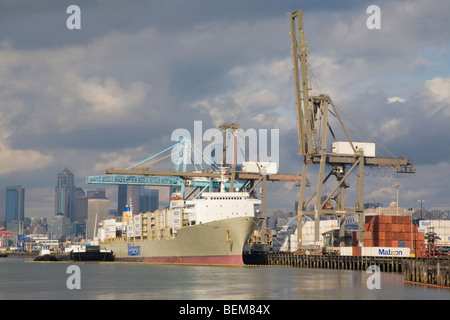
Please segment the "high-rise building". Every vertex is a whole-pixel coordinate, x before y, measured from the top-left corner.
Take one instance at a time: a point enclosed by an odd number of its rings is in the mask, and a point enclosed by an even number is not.
[[[79,188],[76,189],[75,204],[75,208],[74,215],[72,219],[73,223],[76,223],[85,224],[85,223],[87,219],[87,201],[88,199],[83,189]]]
[[[47,220],[48,222],[48,232],[51,240],[52,239],[58,239],[65,240],[68,238],[72,235],[72,224],[69,218],[66,218],[60,213],[55,216]]]
[[[25,193],[25,189],[20,186],[7,186],[1,190],[0,201],[0,225],[5,226],[11,221],[24,221],[24,215]]]
[[[118,185],[118,201],[117,214],[121,216],[128,202],[127,197],[127,185]]]
[[[98,225],[101,221],[109,218],[109,199],[105,198],[89,198],[88,201],[88,215],[87,224],[86,237],[89,239],[93,239],[97,234]]]
[[[159,209],[159,190],[153,189],[143,189],[141,190],[140,201],[140,211],[143,212],[153,212]]]
[[[140,198],[142,186],[132,185],[119,185],[118,192],[118,207],[117,211],[120,216],[124,210],[125,206],[131,202],[134,208],[134,212],[138,213],[142,211],[140,207]]]
[[[62,172],[58,174],[57,179],[57,184],[55,188],[55,216],[61,213],[65,218],[70,218],[73,223],[75,212],[75,203],[76,187],[74,183],[74,176],[72,172],[66,168]]]

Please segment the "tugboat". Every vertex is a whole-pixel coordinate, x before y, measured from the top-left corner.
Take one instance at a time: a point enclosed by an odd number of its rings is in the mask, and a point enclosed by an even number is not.
[[[100,250],[100,246],[94,245],[87,246],[79,246],[78,248],[74,249],[69,252],[70,259],[68,260],[75,261],[85,262],[94,261],[114,261],[114,253],[110,250]]]
[[[73,245],[66,248],[64,253],[56,254],[51,254],[48,252],[42,252],[39,256],[34,259],[34,261],[63,261],[86,262],[90,262],[115,261],[115,256],[111,250],[100,250],[100,247],[96,245]]]

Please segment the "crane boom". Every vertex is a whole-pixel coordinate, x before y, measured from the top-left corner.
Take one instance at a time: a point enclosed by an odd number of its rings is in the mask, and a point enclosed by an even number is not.
[[[299,137],[300,155],[303,156],[312,151],[307,147],[312,146],[312,141],[310,131],[307,126],[309,117],[305,118],[305,114],[309,113],[309,103],[310,105],[307,71],[307,60],[309,52],[305,37],[303,31],[303,20],[302,11],[299,10],[291,14],[291,24],[292,52],[294,71],[295,93],[297,111],[298,131]],[[302,73],[300,78],[298,70],[301,70]],[[298,28],[296,24],[296,18],[298,21]]]

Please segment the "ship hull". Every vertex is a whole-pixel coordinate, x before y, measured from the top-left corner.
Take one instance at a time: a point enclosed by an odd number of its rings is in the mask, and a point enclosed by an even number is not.
[[[198,225],[183,228],[178,231],[176,237],[171,239],[159,240],[109,241],[101,244],[102,249],[112,250],[115,256],[115,261],[178,264],[224,265],[244,265],[242,253],[243,246],[256,228],[261,220],[260,218],[250,217],[238,217],[210,222]]]

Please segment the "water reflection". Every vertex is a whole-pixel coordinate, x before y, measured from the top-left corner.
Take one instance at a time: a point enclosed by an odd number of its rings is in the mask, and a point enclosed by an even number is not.
[[[305,300],[310,299],[321,300],[404,299],[450,299],[450,290],[408,285],[403,283],[403,275],[394,273],[380,273],[381,289],[368,290],[367,281],[370,274],[362,271],[251,266],[241,267],[157,265],[130,263],[103,263],[79,264],[81,272],[81,290],[69,290],[66,285],[68,263],[26,263],[22,260],[9,259],[0,263],[0,299],[140,299],[179,300],[183,299],[194,300],[198,299],[207,300]]]

